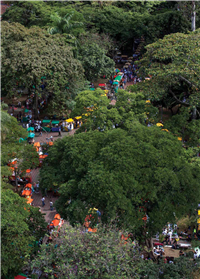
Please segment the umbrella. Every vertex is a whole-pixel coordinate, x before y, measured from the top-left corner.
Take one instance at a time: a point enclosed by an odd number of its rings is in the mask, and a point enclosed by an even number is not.
[[[166,131],[169,132],[167,129],[162,129],[162,131]]]
[[[22,195],[30,196],[29,195],[31,194],[31,190],[23,190]]]
[[[19,274],[18,275],[13,278],[15,279],[24,279],[28,277],[22,273],[21,273]]]
[[[69,122],[73,122],[73,119],[71,118],[64,121],[71,123]]]
[[[115,69],[116,74],[117,73],[121,71],[119,69]]]
[[[150,100],[146,100],[146,103],[151,103]]]
[[[31,185],[33,184],[29,183],[25,185],[25,187],[30,188],[33,186]]]
[[[61,221],[56,219],[52,221],[52,222],[54,226],[58,226],[60,222]]]
[[[47,143],[50,145],[48,146],[51,146],[55,143],[52,142]]]
[[[74,118],[77,120],[83,118],[80,116],[78,116]]]
[[[26,113],[30,111],[27,109],[24,110],[25,114]]]
[[[182,141],[182,137],[178,137],[178,140],[181,141]]]
[[[165,126],[161,123],[157,123],[156,126],[161,127]]]
[[[33,133],[29,133],[28,136],[30,138],[34,138],[35,136],[35,134]]]
[[[34,146],[39,147],[40,147],[40,142],[36,142],[35,141]]]
[[[60,214],[56,214],[54,217],[54,219],[56,219],[60,220],[61,218]]]
[[[29,131],[34,131],[34,128],[32,127],[30,127],[26,130]]]
[[[26,173],[30,173],[31,171],[32,170],[28,169],[27,168]]]

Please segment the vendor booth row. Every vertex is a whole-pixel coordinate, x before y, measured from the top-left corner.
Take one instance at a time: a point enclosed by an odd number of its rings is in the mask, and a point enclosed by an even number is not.
[[[56,120],[43,120],[42,123],[42,129],[48,132],[59,132],[59,129],[61,125],[63,131],[70,131],[76,129],[74,128],[79,128],[82,122],[82,117],[80,116],[78,116],[73,119],[71,118],[62,121]]]

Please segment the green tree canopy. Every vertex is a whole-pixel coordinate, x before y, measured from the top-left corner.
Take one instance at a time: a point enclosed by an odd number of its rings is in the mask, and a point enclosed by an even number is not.
[[[25,129],[18,125],[16,118],[12,117],[6,111],[1,111],[1,136],[2,140],[1,151],[1,166],[3,167],[2,171],[2,175],[3,181],[2,187],[9,187],[7,183],[8,183],[8,176],[12,174],[7,164],[14,159],[17,159],[17,163],[15,166],[15,171],[16,187],[17,185],[17,176],[23,176],[26,170],[30,168],[35,168],[39,162],[39,158],[38,154],[33,146],[28,144],[26,140],[21,142],[19,138],[24,139],[28,136],[28,132]]]
[[[87,79],[88,80],[93,81],[101,76],[105,75],[107,78],[114,73],[114,67],[115,65],[113,60],[107,56],[106,55],[106,50],[101,48],[98,44],[91,42],[87,44],[89,45],[84,44],[84,45],[80,47],[78,59],[79,58],[85,71],[85,75]]]
[[[2,269],[1,269],[3,278],[5,278],[16,275],[21,269],[34,250],[34,244],[36,240],[38,241],[45,234],[46,224],[42,215],[38,210],[38,208],[34,208],[28,205],[27,204],[25,198],[21,198],[10,190],[3,190],[1,194],[1,235],[2,243],[1,247],[2,255],[1,259],[2,263]]]
[[[180,104],[193,110],[193,117],[195,118],[200,116],[199,107],[199,94],[200,82],[198,77],[199,75],[200,69],[198,61],[199,59],[199,44],[200,32],[198,31],[187,34],[176,33],[171,35],[165,36],[163,40],[160,40],[153,44],[147,46],[147,51],[142,60],[141,61],[142,66],[139,73],[144,77],[149,75],[152,77],[150,81],[143,82],[138,85],[138,89],[144,90],[148,98],[155,102],[162,103],[163,106],[168,107],[173,107]]]
[[[66,44],[66,38],[63,36],[58,34],[53,36],[49,35],[43,30],[37,27],[34,27],[27,29],[21,25],[16,23],[10,24],[6,22],[2,22],[2,78],[3,82],[2,87],[2,91],[6,94],[10,93],[15,94],[14,89],[16,85],[16,80],[30,90],[35,88],[34,103],[35,115],[37,115],[37,100],[41,93],[41,77],[46,76],[47,84],[47,90],[53,94],[54,98],[54,108],[58,107],[60,111],[68,109],[67,104],[74,100],[74,97],[78,92],[80,84],[82,87],[83,75],[83,69],[79,61],[73,58],[73,54],[70,49]]]
[[[174,213],[178,217],[189,210],[198,203],[197,198],[199,190],[199,185],[198,168],[196,164],[190,164],[185,157],[185,152],[180,142],[172,135],[164,131],[161,131],[159,127],[146,127],[134,121],[128,132],[121,129],[116,129],[103,133],[96,131],[78,134],[73,137],[67,137],[56,143],[50,151],[47,160],[48,166],[44,166],[41,171],[41,186],[43,189],[52,187],[52,183],[55,187],[59,187],[60,197],[56,204],[56,208],[64,218],[68,218],[73,223],[78,222],[83,223],[84,215],[87,211],[86,207],[93,205],[103,211],[102,222],[110,222],[111,219],[117,218],[118,224],[135,232],[142,232],[143,236],[146,237],[143,227],[144,225],[143,217],[148,216],[148,221],[146,225],[148,236],[155,232],[160,230],[165,223],[169,221],[174,221]],[[67,202],[70,198],[72,201],[69,206]]]

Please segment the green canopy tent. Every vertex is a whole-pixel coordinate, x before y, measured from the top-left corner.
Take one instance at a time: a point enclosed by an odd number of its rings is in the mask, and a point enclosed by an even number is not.
[[[34,138],[35,136],[35,134],[33,133],[29,133],[28,136],[28,138]]]
[[[51,128],[49,127],[43,127],[47,124],[50,124],[51,120],[43,120],[42,123],[44,126],[41,128],[47,132],[50,132],[51,130]]]
[[[34,131],[34,128],[32,127],[30,127],[26,130],[29,132],[30,131]]]
[[[47,124],[51,122],[51,120],[42,120],[42,123]]]
[[[117,76],[114,81],[120,81],[122,78],[122,76]]]
[[[59,124],[61,122],[57,120],[54,120],[50,123],[52,124],[56,125],[54,124]]]

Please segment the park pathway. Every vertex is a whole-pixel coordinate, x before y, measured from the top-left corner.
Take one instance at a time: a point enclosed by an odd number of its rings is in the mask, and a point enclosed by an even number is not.
[[[46,206],[42,207],[42,200],[41,202],[42,197],[42,193],[40,192],[38,193],[33,193],[32,197],[33,201],[33,206],[38,207],[40,207],[41,211],[41,212],[45,214],[45,219],[48,223],[52,221],[56,213],[55,207],[53,211],[50,210],[50,200],[54,203],[57,199],[57,197],[53,197],[53,195],[51,194],[45,197],[45,205]],[[76,128],[75,130],[68,132],[62,132],[62,134],[61,136],[57,135],[59,134],[54,132],[47,133],[43,132],[41,137],[36,134],[35,138],[34,138],[36,143],[37,142],[44,143],[48,141],[47,138],[50,138],[50,136],[53,136],[54,141],[55,141],[64,137],[73,135],[76,131]],[[31,171],[32,183],[36,182],[39,180],[39,176],[40,168],[36,168],[38,169],[34,169]]]

